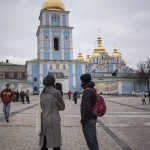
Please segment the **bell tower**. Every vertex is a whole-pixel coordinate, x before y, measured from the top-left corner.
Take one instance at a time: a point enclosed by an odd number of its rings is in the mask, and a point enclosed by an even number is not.
[[[73,27],[69,27],[69,11],[65,11],[65,7],[62,1],[60,0],[47,0],[43,3],[41,12],[39,17],[40,23],[40,24],[37,31],[37,39],[38,43],[37,48],[38,59],[43,60],[72,60],[73,58],[73,54],[72,35],[72,31]]]

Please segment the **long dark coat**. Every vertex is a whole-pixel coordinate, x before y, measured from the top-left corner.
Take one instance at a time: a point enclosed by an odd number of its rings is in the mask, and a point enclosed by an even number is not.
[[[60,121],[61,123],[59,111],[65,109],[65,104],[62,98],[60,91],[56,90],[55,90],[53,86],[50,86],[45,88],[45,92],[44,90],[41,94],[41,99],[40,103],[42,110],[42,125],[40,139],[39,146],[42,147],[43,147],[44,141],[44,136],[46,137],[47,145],[46,147],[48,148],[52,148],[61,146],[61,132]]]

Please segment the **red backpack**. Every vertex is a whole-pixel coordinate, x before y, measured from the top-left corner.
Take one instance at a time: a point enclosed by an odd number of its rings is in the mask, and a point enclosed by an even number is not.
[[[93,91],[97,98],[95,106],[91,109],[94,111],[92,111],[97,117],[101,117],[105,114],[106,110],[106,105],[104,100],[102,96],[98,95],[97,92],[94,92],[96,91],[91,88],[86,88],[86,91],[88,89],[92,91]]]

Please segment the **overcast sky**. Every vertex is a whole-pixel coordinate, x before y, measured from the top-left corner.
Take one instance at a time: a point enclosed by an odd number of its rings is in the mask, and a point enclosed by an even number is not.
[[[95,47],[95,42],[97,42],[98,31],[99,27],[101,29],[100,34],[102,38],[102,44],[111,56],[114,48],[114,43],[117,43],[117,47],[121,53],[128,66],[131,67],[136,68],[136,64],[141,60],[146,60],[150,54],[150,0],[85,0],[63,0],[67,11],[70,11],[70,26],[74,27],[73,32],[73,37],[74,59],[76,59],[80,48],[85,59],[88,52],[92,54]],[[39,22],[38,18],[40,13],[41,7],[45,0],[0,0],[0,61],[4,61],[7,59],[9,59],[11,63],[25,64],[25,61],[28,60],[33,59],[37,57],[37,44],[36,33]]]

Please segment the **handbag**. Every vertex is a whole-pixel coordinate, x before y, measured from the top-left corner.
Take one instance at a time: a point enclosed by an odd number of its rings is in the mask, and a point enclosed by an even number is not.
[[[42,109],[40,107],[38,111],[37,109],[36,120],[36,132],[38,136],[41,134],[41,121]]]

